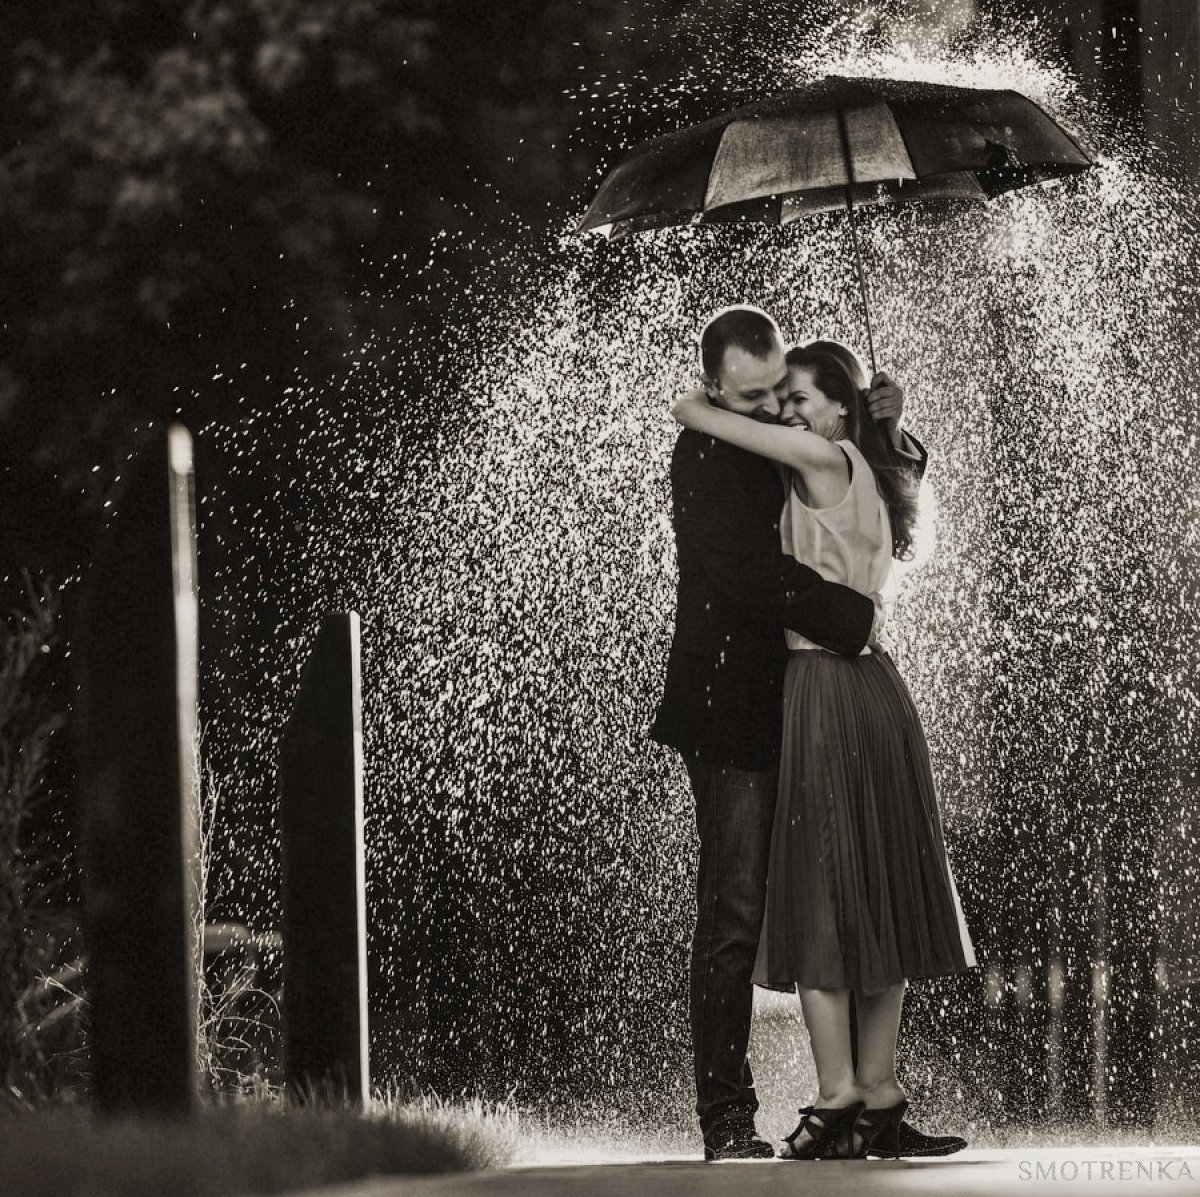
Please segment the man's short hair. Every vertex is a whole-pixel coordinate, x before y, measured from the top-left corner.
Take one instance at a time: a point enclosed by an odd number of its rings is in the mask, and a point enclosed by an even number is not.
[[[758,308],[746,305],[739,305],[719,311],[704,327],[700,340],[700,353],[702,369],[705,377],[715,379],[721,367],[727,350],[732,346],[761,359],[765,359],[776,346],[782,343],[781,333],[775,321],[765,312]]]

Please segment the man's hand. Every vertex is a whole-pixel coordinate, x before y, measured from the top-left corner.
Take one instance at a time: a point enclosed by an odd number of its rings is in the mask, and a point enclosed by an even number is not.
[[[904,390],[885,372],[877,372],[871,380],[871,386],[867,396],[867,403],[871,417],[883,425],[886,435],[897,450],[903,446],[900,428],[903,416],[904,400]]]
[[[872,649],[878,650],[882,647],[880,637],[886,623],[887,615],[881,591],[874,591],[868,597],[872,600],[875,610],[875,615],[867,643]]]

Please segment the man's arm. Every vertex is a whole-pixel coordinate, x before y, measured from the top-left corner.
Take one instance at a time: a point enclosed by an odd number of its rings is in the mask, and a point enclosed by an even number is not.
[[[832,651],[847,656],[858,655],[876,633],[883,617],[883,607],[871,598],[849,587],[821,578],[819,582],[784,602],[783,626]],[[811,573],[815,572],[781,553],[784,564],[791,563]]]
[[[710,476],[689,487],[683,477],[672,480],[684,491],[675,504],[675,534],[680,545],[687,544],[722,602],[745,613],[745,617],[782,632],[786,626],[827,649],[845,655],[858,655],[871,633],[877,612],[871,599],[846,586],[827,581],[813,569],[784,554],[778,540],[764,536],[753,509],[738,485],[723,485]]]

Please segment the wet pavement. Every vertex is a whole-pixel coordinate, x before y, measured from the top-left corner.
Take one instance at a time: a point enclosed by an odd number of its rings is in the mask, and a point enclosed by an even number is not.
[[[377,1178],[310,1192],[309,1197],[449,1197],[643,1197],[782,1197],[793,1194],[815,1197],[848,1194],[939,1194],[986,1197],[990,1195],[1111,1194],[1115,1197],[1200,1195],[1200,1145],[1149,1147],[1113,1147],[1077,1145],[1066,1148],[971,1150],[940,1160],[783,1162],[761,1161],[709,1165],[693,1158],[671,1158],[651,1161],[520,1166],[474,1173],[411,1178]]]

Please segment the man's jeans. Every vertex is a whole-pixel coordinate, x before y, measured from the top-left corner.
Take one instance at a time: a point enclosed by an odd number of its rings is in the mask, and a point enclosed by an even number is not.
[[[777,773],[740,770],[730,766],[710,766],[693,756],[685,758],[695,800],[700,853],[697,889],[697,915],[690,968],[690,1012],[700,1129],[706,1139],[719,1124],[731,1118],[751,1120],[758,1107],[751,1069],[746,1057],[753,1008],[752,975],[764,910],[767,865],[776,797]]]

